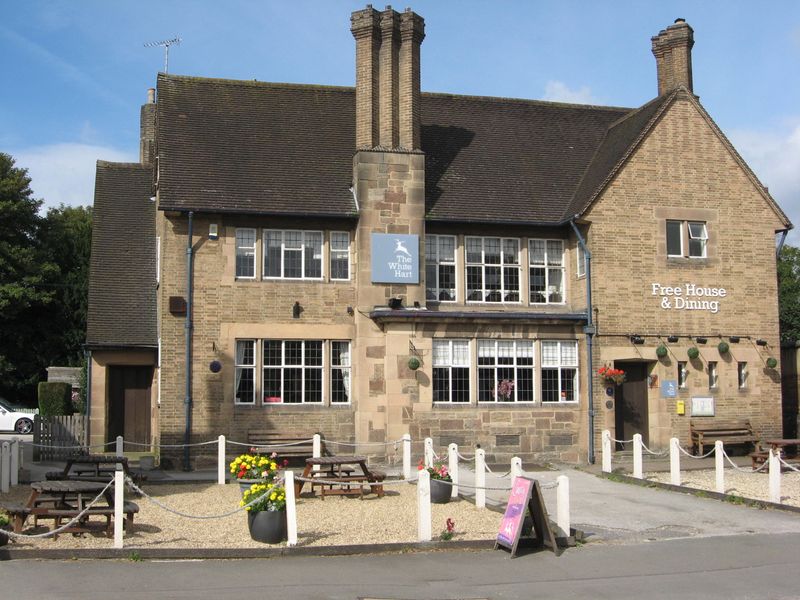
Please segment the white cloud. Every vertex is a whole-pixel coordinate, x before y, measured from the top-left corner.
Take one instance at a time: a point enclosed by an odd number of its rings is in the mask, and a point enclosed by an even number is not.
[[[736,148],[764,185],[769,188],[770,193],[790,219],[796,228],[800,228],[800,122],[796,121],[781,132],[768,132],[752,130],[736,130],[730,133],[730,139]],[[794,245],[800,245],[800,233],[795,229],[789,235],[788,242]]]
[[[115,162],[135,162],[139,157],[111,147],[74,143],[63,143],[13,150],[10,153],[15,160],[15,167],[27,168],[35,198],[44,200],[42,211],[50,207],[55,207],[62,203],[70,206],[89,205],[93,203],[96,163],[97,159]]]
[[[570,89],[564,82],[551,80],[546,83],[545,89],[545,93],[542,99],[547,101],[551,101],[578,104],[597,104],[596,100],[594,100],[589,87],[584,86],[576,90]]]

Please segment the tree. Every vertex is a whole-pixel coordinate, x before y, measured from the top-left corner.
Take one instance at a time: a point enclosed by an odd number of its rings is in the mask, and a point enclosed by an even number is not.
[[[794,342],[800,340],[800,248],[784,245],[779,256],[778,267],[780,333],[782,342]]]

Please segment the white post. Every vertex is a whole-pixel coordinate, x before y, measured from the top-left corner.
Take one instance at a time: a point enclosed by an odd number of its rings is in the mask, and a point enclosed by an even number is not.
[[[610,431],[606,429],[602,433],[601,439],[602,453],[602,471],[609,474],[612,470],[611,465],[612,460],[611,451],[611,436]]]
[[[313,434],[312,451],[312,455],[315,459],[321,457],[321,438],[320,434]],[[319,471],[321,467],[317,463],[311,468],[315,471]]]
[[[476,508],[485,508],[486,493],[485,488],[486,484],[485,451],[479,447],[475,453],[475,502]]]
[[[226,439],[224,435],[218,435],[218,485],[224,485],[226,481],[226,470],[227,466],[226,459]]]
[[[425,467],[432,467],[434,462],[433,439],[427,436],[424,441],[424,463]]]
[[[781,465],[778,452],[774,452],[770,448],[769,455],[769,496],[770,502],[777,503],[781,503]]]
[[[287,546],[295,546],[297,543],[297,529],[296,506],[295,494],[294,475],[293,471],[289,470],[284,472],[285,480],[285,493],[286,507],[287,529]]]
[[[568,476],[562,475],[557,478],[558,487],[557,488],[557,526],[561,529],[562,533],[565,537],[569,536],[571,531],[570,514],[569,481]]]
[[[642,460],[642,435],[637,433],[633,435],[633,478],[643,479]]]
[[[402,437],[403,445],[403,474],[405,480],[411,480],[411,437],[409,433],[405,433]]]
[[[515,477],[522,477],[523,475],[522,462],[520,457],[512,457],[511,462],[510,472],[512,483]]]
[[[672,437],[674,438],[670,438],[669,446],[670,458],[670,481],[672,485],[681,486],[680,459],[680,447],[678,438]]]
[[[119,467],[114,474],[114,548],[119,549],[123,548],[124,502],[124,471]]]
[[[14,486],[18,485],[19,472],[20,466],[20,443],[18,438],[13,438],[10,447],[10,485]]]
[[[124,454],[124,444],[123,435],[122,437],[121,435],[116,437],[116,456],[120,457],[125,455]]]
[[[8,442],[3,442],[0,448],[0,493],[8,493],[10,485],[10,446]]]
[[[451,498],[457,498],[458,496],[459,468],[458,447],[456,443],[451,443],[448,447],[448,470],[452,480],[451,493]]]
[[[724,473],[724,448],[722,440],[715,440],[715,464],[716,486],[716,491],[721,494],[725,494]]]
[[[424,469],[419,471],[417,486],[418,514],[418,541],[424,542],[431,541],[432,537],[431,516],[430,488],[430,473]]]

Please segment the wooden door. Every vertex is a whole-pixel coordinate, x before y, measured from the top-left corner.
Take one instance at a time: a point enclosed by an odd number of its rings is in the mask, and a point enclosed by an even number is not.
[[[615,419],[616,423],[616,439],[629,440],[637,433],[641,434],[643,443],[649,444],[648,394],[647,379],[647,363],[641,362],[626,362],[615,364],[615,368],[622,368],[626,374],[626,380],[622,385],[617,386]],[[623,446],[618,445],[618,449],[631,450],[632,444],[627,444]]]
[[[115,441],[117,435],[122,435],[126,441],[149,444],[150,440],[151,405],[151,388],[153,372],[153,368],[149,366],[109,366],[108,385],[107,442]]]

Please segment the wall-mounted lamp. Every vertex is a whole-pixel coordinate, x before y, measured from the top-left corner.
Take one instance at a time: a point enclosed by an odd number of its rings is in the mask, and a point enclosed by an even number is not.
[[[762,339],[758,339],[757,338],[756,343],[758,346],[767,346],[768,344],[768,342],[766,340]]]
[[[707,338],[703,337],[696,337],[695,340],[698,344],[706,344],[707,342]]]
[[[292,315],[294,319],[299,319],[301,314],[303,310],[299,302],[300,301],[296,301],[293,306],[292,309]]]
[[[739,343],[740,341],[740,337],[738,336],[730,336],[729,339],[730,343]]]
[[[413,305],[415,309],[419,309],[420,307],[421,306],[419,301],[414,301]]]
[[[354,308],[351,306],[347,306],[346,311],[349,316],[353,316],[354,314]]]
[[[670,343],[677,343],[679,339],[679,336],[673,335],[671,335],[667,337],[667,341]]]
[[[631,343],[634,344],[639,345],[644,344],[645,340],[644,338],[638,335],[634,335],[630,336],[630,338]]]
[[[388,304],[390,309],[395,310],[402,308],[402,298],[398,297],[393,297],[395,298],[390,298]]]

